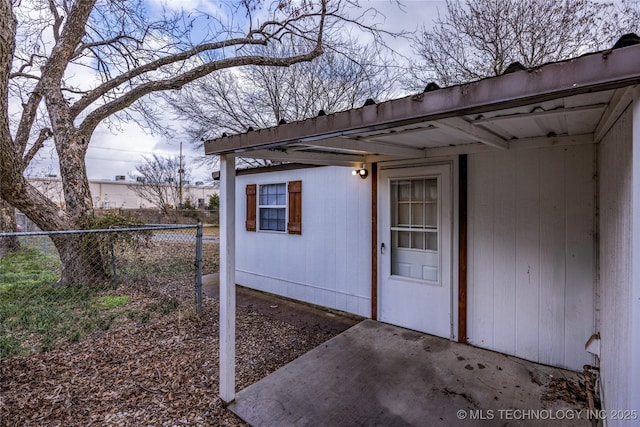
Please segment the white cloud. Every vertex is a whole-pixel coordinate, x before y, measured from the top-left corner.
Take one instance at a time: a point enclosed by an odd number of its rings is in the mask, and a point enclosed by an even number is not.
[[[224,9],[220,7],[223,3],[221,2],[206,0],[147,0],[147,4],[153,9],[160,11],[164,9],[175,11],[198,12],[202,12],[212,14],[216,14],[225,13]]]
[[[180,140],[167,141],[164,137],[151,135],[144,131],[134,124],[123,124],[121,132],[115,135],[104,126],[100,126],[95,132],[86,156],[87,172],[90,179],[114,179],[115,175],[129,175],[135,171],[136,165],[142,162],[144,157],[149,157],[155,154],[168,157],[180,155]],[[192,159],[203,154],[198,150],[194,150],[191,144],[184,142],[182,148],[186,163],[191,172],[193,178],[199,180],[210,180],[210,171],[200,168],[196,168]]]

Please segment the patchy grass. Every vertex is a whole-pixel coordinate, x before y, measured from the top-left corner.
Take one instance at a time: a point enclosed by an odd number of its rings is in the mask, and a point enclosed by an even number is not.
[[[115,296],[107,295],[100,298],[100,303],[103,308],[110,309],[120,307],[125,305],[129,303],[131,299],[131,297],[127,295]]]
[[[35,242],[34,247],[0,258],[0,359],[49,351],[55,348],[80,341],[87,336],[100,335],[99,331],[111,330],[133,324],[147,324],[176,311],[182,313],[191,310],[193,303],[195,246],[193,241],[181,241],[189,238],[186,233],[163,233],[159,238],[147,240],[134,247],[119,243],[115,244],[115,264],[117,268],[117,283],[70,287],[56,286],[61,267],[57,252],[44,248],[42,242]],[[203,275],[218,270],[218,244],[206,240],[203,249]]]
[[[118,313],[109,310],[127,303],[120,297],[97,297],[105,288],[96,286],[63,287],[55,286],[58,279],[59,261],[36,250],[23,250],[0,259],[0,358],[24,355],[34,352],[47,352],[62,342],[75,342],[95,330],[107,330]]]
[[[188,273],[195,273],[195,242],[173,240],[159,240],[157,241],[149,241],[137,248],[131,248],[124,246],[118,246],[116,252],[116,264],[118,272],[118,276],[130,281],[143,281],[149,279],[166,281],[177,275]],[[219,247],[217,243],[206,242],[203,246],[203,275],[218,271]],[[165,232],[165,236],[172,236]]]

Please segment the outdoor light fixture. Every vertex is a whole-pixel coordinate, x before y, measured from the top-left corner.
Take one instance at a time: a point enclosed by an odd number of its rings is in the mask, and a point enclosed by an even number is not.
[[[352,175],[356,176],[356,175],[361,177],[362,179],[366,179],[368,175],[368,172],[364,164],[363,164],[361,168],[353,170],[352,173]]]

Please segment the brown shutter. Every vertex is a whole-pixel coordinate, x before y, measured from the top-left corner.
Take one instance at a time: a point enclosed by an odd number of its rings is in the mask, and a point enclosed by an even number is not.
[[[251,184],[246,186],[246,220],[245,225],[247,231],[256,231],[256,198],[257,188],[256,184]]]
[[[302,212],[302,181],[292,181],[288,183],[289,210],[288,217],[288,222],[287,226],[289,234],[301,234]]]

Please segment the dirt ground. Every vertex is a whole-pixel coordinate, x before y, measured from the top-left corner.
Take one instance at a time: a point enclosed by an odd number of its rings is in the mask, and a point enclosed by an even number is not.
[[[133,320],[105,331],[98,332],[76,343],[43,354],[0,360],[0,426],[198,426],[243,425],[242,421],[225,408],[218,396],[218,305],[216,288],[205,287],[202,317],[195,317],[192,301],[186,300],[174,311],[143,324]],[[357,320],[239,287],[237,298],[237,390],[246,387],[358,322]]]
[[[132,318],[105,331],[99,331],[77,342],[46,353],[0,360],[0,426],[240,426],[246,424],[225,408],[218,396],[219,379],[218,338],[219,312],[217,283],[213,275],[205,279],[202,317],[195,316],[192,298],[183,298],[175,310],[143,322]],[[240,287],[237,292],[236,390],[243,389],[352,326],[361,320]],[[548,401],[585,402],[581,385],[563,382],[550,385],[545,396]],[[137,305],[158,304],[151,297],[147,300],[133,293]]]
[[[238,307],[243,307],[272,320],[282,321],[301,329],[333,335],[337,335],[362,320],[362,318],[341,313],[279,297],[240,286],[237,286],[236,303]],[[218,273],[203,276],[203,294],[218,299],[219,291]]]

